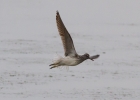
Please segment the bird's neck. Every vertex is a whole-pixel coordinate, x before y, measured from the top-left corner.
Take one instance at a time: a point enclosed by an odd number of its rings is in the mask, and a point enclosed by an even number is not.
[[[81,61],[87,60],[88,59],[85,55],[81,55],[80,59],[81,57]]]

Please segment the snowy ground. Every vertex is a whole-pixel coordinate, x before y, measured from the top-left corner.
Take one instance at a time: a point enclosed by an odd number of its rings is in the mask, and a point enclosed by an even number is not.
[[[83,1],[79,0],[75,1],[63,1],[63,2],[47,0],[1,0],[0,3],[0,70],[0,98],[3,100],[20,100],[24,99],[33,100],[104,100],[140,100],[140,10],[140,1],[132,0],[115,1],[109,0],[89,0]],[[101,57],[93,62],[88,60],[77,66],[73,67],[69,67],[69,70],[65,69],[49,69],[49,65],[56,54],[63,55],[63,47],[57,29],[55,21],[55,16],[56,10],[59,10],[61,16],[68,30],[73,38],[77,52],[80,54],[87,52],[92,55],[100,53]]]

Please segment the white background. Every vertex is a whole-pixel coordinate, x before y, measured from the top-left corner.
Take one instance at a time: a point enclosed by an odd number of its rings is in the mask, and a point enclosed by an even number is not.
[[[1,100],[20,100],[24,99],[29,100],[100,100],[140,100],[140,0],[84,0],[86,1],[78,0],[8,0],[0,0],[0,96]],[[57,30],[55,18],[57,9],[58,10],[64,23],[71,35],[75,44],[76,49],[79,54],[83,54],[87,52],[92,55],[96,54],[100,54],[100,58],[93,62],[88,60],[77,66],[69,67],[69,70],[62,68],[49,69],[53,59],[56,54],[63,56],[64,52],[61,40]]]

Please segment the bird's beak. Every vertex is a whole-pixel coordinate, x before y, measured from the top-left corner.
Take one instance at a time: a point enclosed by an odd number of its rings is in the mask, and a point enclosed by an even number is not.
[[[88,59],[91,59],[93,62],[95,58],[96,59],[101,55],[95,55],[93,56],[92,56]]]
[[[95,60],[90,58],[90,60],[94,61]]]

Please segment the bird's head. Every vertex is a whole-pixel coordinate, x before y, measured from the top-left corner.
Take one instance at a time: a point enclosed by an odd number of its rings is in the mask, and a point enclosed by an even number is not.
[[[90,57],[88,53],[85,53],[84,55],[86,59],[90,59]]]

